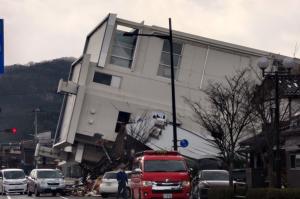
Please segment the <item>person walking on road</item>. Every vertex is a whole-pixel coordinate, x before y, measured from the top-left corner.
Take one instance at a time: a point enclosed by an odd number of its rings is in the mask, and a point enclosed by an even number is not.
[[[128,179],[127,175],[124,170],[124,167],[121,167],[119,172],[117,173],[118,189],[118,193],[117,197],[118,199],[121,195],[122,198],[127,199],[127,195],[126,186],[128,183]]]

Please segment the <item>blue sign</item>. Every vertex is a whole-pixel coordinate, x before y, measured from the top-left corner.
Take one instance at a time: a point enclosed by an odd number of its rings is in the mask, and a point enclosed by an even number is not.
[[[180,140],[180,146],[183,148],[187,147],[189,144],[188,140],[184,139]]]
[[[4,23],[3,19],[0,19],[0,74],[4,73]]]

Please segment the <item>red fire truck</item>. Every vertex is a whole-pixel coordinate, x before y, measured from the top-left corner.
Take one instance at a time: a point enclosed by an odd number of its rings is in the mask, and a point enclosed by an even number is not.
[[[133,166],[133,170],[131,178],[131,188],[132,198],[137,199],[160,198],[175,198],[188,199],[190,195],[190,191],[191,187],[190,182],[190,177],[187,165],[183,156],[181,156],[178,152],[172,151],[145,151],[139,154],[138,154],[134,161]]]

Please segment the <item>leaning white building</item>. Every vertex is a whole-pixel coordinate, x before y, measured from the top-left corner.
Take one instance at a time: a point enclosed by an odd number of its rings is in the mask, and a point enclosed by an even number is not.
[[[156,37],[124,37],[123,32],[128,31],[137,31],[141,33],[153,33],[168,34],[168,29],[155,26],[150,26],[118,18],[115,14],[109,14],[97,27],[88,34],[82,56],[72,66],[70,73],[69,80],[60,82],[58,90],[66,95],[62,108],[55,139],[54,149],[64,151],[66,161],[96,161],[103,153],[95,142],[95,137],[101,135],[103,140],[114,142],[119,132],[120,124],[129,122],[132,117],[147,112],[162,115],[166,123],[172,122],[171,109],[170,64],[169,60],[170,52],[168,42]],[[174,45],[176,104],[179,129],[178,133],[179,139],[189,139],[190,145],[186,148],[178,148],[185,155],[197,159],[208,156],[216,156],[218,151],[206,141],[207,135],[193,119],[193,112],[185,101],[184,97],[196,101],[204,97],[201,89],[205,87],[210,80],[223,80],[225,75],[230,75],[237,69],[249,66],[255,68],[257,59],[262,56],[270,56],[270,53],[237,45],[214,40],[181,32],[173,31]],[[167,124],[165,129],[160,132],[161,139],[155,139],[148,141],[147,146],[156,149],[172,149],[172,128]]]

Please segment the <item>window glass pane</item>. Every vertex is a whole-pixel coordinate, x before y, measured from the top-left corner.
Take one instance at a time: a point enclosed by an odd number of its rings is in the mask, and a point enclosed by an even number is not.
[[[290,157],[291,163],[290,161],[291,165],[291,168],[295,168],[295,155],[291,155]]]
[[[116,179],[117,177],[117,173],[109,172],[108,174],[108,172],[104,174],[103,178],[106,179]]]
[[[170,78],[171,76],[171,68],[168,66],[163,65],[159,65],[158,74],[160,76],[162,76]],[[177,68],[174,68],[174,73],[176,79],[177,77]]]
[[[182,44],[173,42],[173,52],[174,54],[178,54],[181,55],[182,48]],[[168,52],[170,52],[170,47],[169,42],[168,40],[164,40],[163,51]]]
[[[121,130],[121,126],[127,124],[129,121],[130,117],[130,113],[126,112],[124,112],[120,111],[118,115],[117,123],[116,125],[115,132],[117,132],[117,133]]]
[[[116,33],[116,35],[114,39],[115,45],[117,45],[133,48],[137,37],[135,36],[130,37],[124,36],[123,37],[124,31],[117,30]]]
[[[170,50],[169,41],[165,40],[164,41],[164,42],[160,60],[160,64],[158,70],[158,75],[161,76],[169,78],[171,77],[171,69]],[[182,47],[183,45],[179,43],[173,43],[173,54],[174,68],[175,78],[177,78],[180,64],[181,60]]]
[[[149,172],[183,172],[187,170],[185,163],[181,160],[145,160],[144,165],[144,171]]]
[[[95,72],[94,76],[93,81],[94,82],[102,84],[108,85],[110,86],[111,84],[112,76],[110,75],[98,72]]]
[[[202,178],[205,180],[212,181],[229,181],[229,173],[226,171],[204,171],[203,174]]]
[[[4,174],[4,178],[9,179],[24,179],[25,177],[25,175],[23,171],[5,171]]]
[[[124,27],[124,26],[119,26],[118,24],[116,32],[115,30],[114,40],[111,53],[111,58],[110,63],[116,65],[128,68],[132,67],[131,66],[134,52],[137,38],[137,36],[130,37],[124,36],[123,35],[125,31],[123,30],[118,29],[120,28],[124,28]],[[136,29],[132,29],[131,31],[136,31]],[[129,27],[125,27],[125,28],[128,28]]]
[[[125,58],[130,60],[132,58],[134,51],[132,48],[126,48],[118,46],[114,46],[112,50],[112,55],[115,56]]]
[[[161,57],[160,63],[163,64],[171,66],[170,55],[169,53],[162,52]],[[174,66],[179,66],[180,64],[179,65],[180,60],[180,56],[177,55],[173,55]]]
[[[295,168],[300,168],[300,154],[297,154],[295,157]]]
[[[112,56],[111,59],[111,64],[113,64],[124,67],[129,68],[130,68],[131,64],[131,62],[133,61],[122,58]]]
[[[62,175],[57,171],[50,171],[52,170],[46,171],[47,170],[43,171],[38,171],[37,176],[39,178],[62,178]]]

